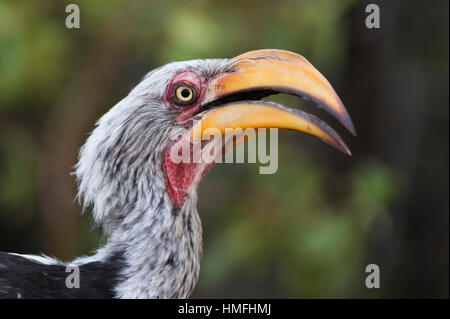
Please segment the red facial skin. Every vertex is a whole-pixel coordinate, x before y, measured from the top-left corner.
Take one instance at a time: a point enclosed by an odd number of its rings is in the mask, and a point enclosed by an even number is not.
[[[170,199],[175,207],[179,208],[183,205],[187,191],[190,185],[191,186],[197,169],[199,164],[197,163],[175,163],[171,160],[170,155],[170,150],[174,143],[173,143],[164,149],[162,156],[162,160],[163,168],[165,175],[166,188]]]
[[[186,70],[178,73],[174,76],[169,84],[166,89],[164,96],[164,100],[168,103],[170,103],[173,108],[180,112],[175,118],[174,121],[177,123],[181,123],[191,119],[192,115],[199,111],[200,107],[204,100],[206,93],[207,86],[207,82],[203,75],[193,70]],[[195,94],[194,100],[188,104],[182,104],[178,103],[176,98],[175,91],[178,86],[187,84],[194,88]]]
[[[178,113],[174,119],[175,123],[185,123],[188,125],[194,114],[198,112],[205,98],[207,86],[207,82],[204,76],[193,70],[186,70],[176,74],[167,87],[164,96],[164,100],[172,106]],[[170,157],[171,148],[178,143],[186,143],[186,141],[181,139],[170,143],[165,148],[162,155],[162,164],[166,179],[166,188],[170,199],[175,207],[180,208],[184,203],[187,191],[192,184],[199,165],[200,164],[192,161],[188,163],[174,163]],[[190,104],[182,104],[177,100],[175,92],[177,87],[187,84],[195,89],[195,96]],[[191,157],[192,155],[192,143],[191,146]],[[205,174],[207,170],[202,173]]]

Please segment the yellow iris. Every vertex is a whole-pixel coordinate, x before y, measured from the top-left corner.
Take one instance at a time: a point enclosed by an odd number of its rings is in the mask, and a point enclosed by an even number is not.
[[[194,94],[193,89],[187,86],[181,86],[176,89],[176,95],[177,99],[183,102],[187,102],[191,101],[194,97]]]

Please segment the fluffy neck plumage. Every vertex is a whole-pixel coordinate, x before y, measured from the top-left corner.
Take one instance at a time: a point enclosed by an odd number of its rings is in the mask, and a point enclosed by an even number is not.
[[[192,185],[181,208],[173,204],[167,193],[164,173],[162,167],[161,156],[165,143],[168,139],[167,122],[155,123],[154,112],[143,107],[139,102],[129,103],[125,100],[117,105],[101,119],[81,151],[75,174],[79,183],[79,198],[83,200],[84,206],[93,206],[93,218],[103,229],[108,238],[107,244],[98,250],[97,255],[77,261],[81,263],[93,260],[107,260],[108,256],[121,254],[124,262],[118,285],[114,288],[116,297],[129,298],[184,298],[189,297],[198,279],[200,258],[202,253],[202,232],[200,219],[196,207],[197,202],[196,185]]]
[[[173,206],[164,188],[160,187],[153,187],[148,190],[143,197],[137,196],[135,203],[125,203],[122,209],[114,207],[122,212],[119,223],[110,228],[110,232],[106,245],[98,250],[96,256],[88,257],[88,261],[95,260],[106,260],[111,256],[122,255],[124,265],[119,275],[118,284],[115,288],[115,295],[119,298],[189,298],[197,282],[200,268],[200,260],[202,253],[202,233],[201,222],[196,208],[197,198],[195,189],[188,195],[184,204],[180,209]]]
[[[201,223],[194,203],[190,200],[180,209],[172,209],[167,200],[167,196],[155,197],[153,203],[133,210],[128,213],[120,227],[113,231],[105,248],[113,252],[122,251],[126,266],[121,273],[121,278],[118,285],[115,289],[116,296],[122,298],[186,298],[190,296],[198,279],[202,249],[202,234]]]

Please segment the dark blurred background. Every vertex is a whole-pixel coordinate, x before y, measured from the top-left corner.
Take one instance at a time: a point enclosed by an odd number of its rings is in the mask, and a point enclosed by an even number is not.
[[[235,56],[246,51],[263,48],[285,49],[302,54],[330,80],[353,118],[358,134],[357,139],[345,132],[338,123],[308,103],[289,97],[275,97],[319,115],[339,131],[354,153],[350,159],[310,136],[288,132],[280,132],[279,171],[273,175],[259,175],[257,164],[219,164],[201,182],[199,209],[203,221],[205,249],[200,279],[194,297],[364,297],[449,297],[449,165],[449,90],[449,36],[448,1],[279,1],[76,1],[81,10],[81,29],[65,28],[65,6],[73,1],[50,0],[32,1],[0,0],[0,250],[24,253],[43,253],[67,260],[79,255],[91,253],[101,242],[100,232],[94,229],[89,214],[83,215],[74,199],[76,191],[71,171],[77,159],[77,153],[98,118],[128,93],[150,69],[174,60]],[[365,265],[378,264],[381,271],[381,289],[365,288]],[[365,7],[370,3],[378,4],[381,10],[380,29],[367,29]]]

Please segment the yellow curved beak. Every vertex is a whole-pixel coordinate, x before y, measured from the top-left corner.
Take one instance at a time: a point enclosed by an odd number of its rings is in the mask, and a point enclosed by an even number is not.
[[[326,78],[309,63],[306,59],[299,55],[291,52],[278,50],[257,50],[240,55],[232,59],[233,65],[229,71],[209,81],[204,105],[216,105],[212,108],[205,110],[200,116],[200,121],[192,128],[191,135],[193,139],[201,139],[203,132],[212,127],[223,134],[226,128],[276,128],[296,130],[315,136],[346,153],[351,155],[348,148],[336,132],[321,120],[309,114],[276,103],[261,101],[235,101],[237,99],[255,96],[259,97],[277,93],[283,93],[290,94],[313,100],[318,106],[323,108],[336,118],[354,135],[356,134],[352,121],[340,99]],[[222,100],[235,102],[217,105]]]
[[[191,130],[191,138],[194,140],[201,140],[206,131],[208,135],[225,134],[228,128],[246,130],[250,128],[276,128],[294,130],[306,133],[315,136],[345,153],[351,155],[350,151],[337,133],[324,122],[314,116],[298,110],[288,108],[276,103],[256,101],[245,101],[232,103],[206,112],[202,120],[196,123]],[[215,128],[215,134],[211,134],[211,128]]]

